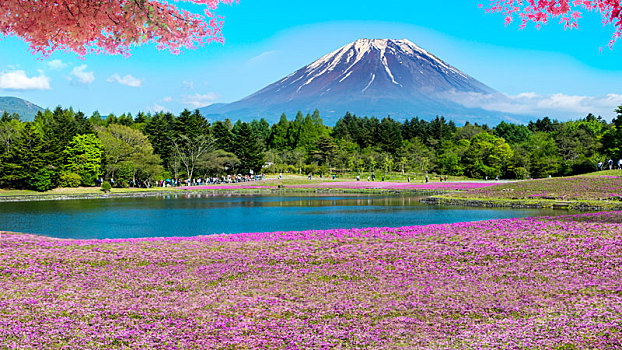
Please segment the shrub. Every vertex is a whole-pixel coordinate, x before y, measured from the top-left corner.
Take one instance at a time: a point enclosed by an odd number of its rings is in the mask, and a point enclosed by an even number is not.
[[[55,187],[53,181],[54,173],[51,169],[42,168],[33,176],[31,178],[29,182],[31,189],[41,192],[47,191],[52,189]]]
[[[59,187],[78,187],[81,183],[82,180],[80,175],[75,173],[64,173],[60,175],[60,178],[58,183]]]
[[[101,186],[101,190],[105,192],[105,193],[109,193],[110,192],[112,187],[110,183],[111,182],[106,181],[104,182],[103,182]]]

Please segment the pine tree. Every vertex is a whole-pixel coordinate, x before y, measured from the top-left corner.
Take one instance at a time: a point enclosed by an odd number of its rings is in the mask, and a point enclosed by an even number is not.
[[[53,168],[55,172],[59,172],[64,166],[66,162],[66,156],[63,151],[71,141],[74,136],[78,135],[78,126],[75,119],[75,114],[72,109],[64,110],[58,106],[52,113],[46,112],[35,118],[35,122],[43,134],[42,136],[46,144],[46,148],[49,153],[49,163]]]
[[[287,149],[289,145],[288,136],[288,131],[290,126],[290,122],[287,119],[286,115],[283,113],[280,118],[279,122],[273,125],[271,129],[271,134],[269,144],[271,149],[282,150]]]
[[[218,121],[213,124],[212,131],[215,141],[216,148],[229,152],[231,152],[233,148],[233,135],[225,122]]]
[[[8,155],[3,155],[0,162],[0,184],[5,187],[20,189],[39,189],[32,186],[37,180],[33,177],[41,171],[48,172],[49,165],[45,160],[51,156],[46,150],[46,144],[33,123],[27,122],[21,135]],[[52,187],[42,189],[46,190]]]
[[[172,126],[174,118],[171,113],[157,113],[149,120],[147,122],[145,126],[145,133],[153,147],[155,153],[159,154],[165,167],[169,169],[171,168],[173,150],[171,141],[173,136]]]
[[[289,126],[287,136],[288,140],[288,144],[291,149],[299,148],[299,140],[301,129],[304,119],[304,117],[301,111],[298,111],[294,121],[291,122]]]
[[[190,139],[195,139],[202,135],[206,136],[209,135],[209,122],[203,117],[197,109],[192,113],[186,109],[174,120],[173,128],[175,136],[184,135]]]
[[[250,124],[252,130],[257,140],[263,151],[267,150],[270,133],[271,132],[269,123],[265,119],[264,117],[259,120],[253,120]]]
[[[251,127],[248,123],[240,123],[236,139],[234,150],[234,154],[238,157],[241,164],[242,171],[246,173],[250,170],[252,170],[257,173],[264,164],[263,155],[261,148],[253,134]]]

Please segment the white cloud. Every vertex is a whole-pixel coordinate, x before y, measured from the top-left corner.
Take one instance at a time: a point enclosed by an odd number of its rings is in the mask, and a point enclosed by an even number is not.
[[[173,100],[173,98],[171,97],[166,97],[162,99],[162,102],[172,102]]]
[[[622,94],[610,94],[602,96],[591,96],[569,95],[561,93],[546,95],[530,92],[526,92],[515,95],[498,94],[463,93],[453,91],[442,96],[469,108],[480,108],[486,110],[521,115],[531,115],[535,117],[549,116],[564,119],[571,119],[589,113],[609,118],[614,116],[616,107],[622,104]]]
[[[95,79],[94,72],[90,72],[86,71],[88,65],[84,64],[73,68],[72,72],[70,73],[77,81],[78,82],[82,84],[89,84],[93,83]]]
[[[55,59],[48,62],[47,63],[48,67],[53,70],[59,70],[64,68],[67,67],[67,64],[63,62],[63,61],[59,59]]]
[[[182,89],[189,90],[193,90],[194,88],[194,82],[192,81],[183,81],[182,84]]]
[[[41,70],[38,77],[28,77],[26,73],[22,70],[17,70],[0,74],[0,89],[13,90],[50,90],[50,80]]]
[[[215,93],[211,92],[206,94],[201,94],[197,93],[193,95],[186,95],[182,96],[182,103],[189,106],[193,108],[198,108],[207,106],[211,104],[216,101],[220,97]]]
[[[135,77],[129,74],[126,75],[122,77],[119,74],[115,73],[107,79],[107,82],[116,82],[122,85],[133,87],[140,87],[142,84],[142,80]]]
[[[246,63],[249,64],[261,63],[278,53],[278,51],[272,50],[270,51],[266,51],[248,60]]]
[[[167,108],[163,106],[156,103],[154,103],[154,104],[146,108],[148,112],[152,113],[165,112],[170,112]]]

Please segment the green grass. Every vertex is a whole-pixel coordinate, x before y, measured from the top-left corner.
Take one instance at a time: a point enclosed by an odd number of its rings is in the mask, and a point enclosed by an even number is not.
[[[62,196],[85,195],[105,194],[97,187],[79,187],[77,188],[58,188],[48,191],[40,192],[29,190],[0,189],[0,197],[12,197],[31,196],[35,197],[40,196]],[[158,187],[149,189],[143,188],[113,188],[111,193],[129,193],[152,192],[172,191],[175,189]]]
[[[564,207],[563,203],[568,203],[568,207],[587,206],[603,208],[618,208],[622,206],[622,170],[606,170],[577,176],[550,178],[512,182],[465,192],[442,195],[437,197],[446,200],[440,202],[481,201],[482,205],[495,204],[506,206],[519,205],[541,205],[547,207],[556,205]]]

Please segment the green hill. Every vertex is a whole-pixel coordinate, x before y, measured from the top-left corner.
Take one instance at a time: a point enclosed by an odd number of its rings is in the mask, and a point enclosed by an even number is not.
[[[44,109],[28,101],[15,97],[0,97],[0,114],[5,111],[9,113],[16,113],[22,117],[22,120],[33,120],[37,112]]]

